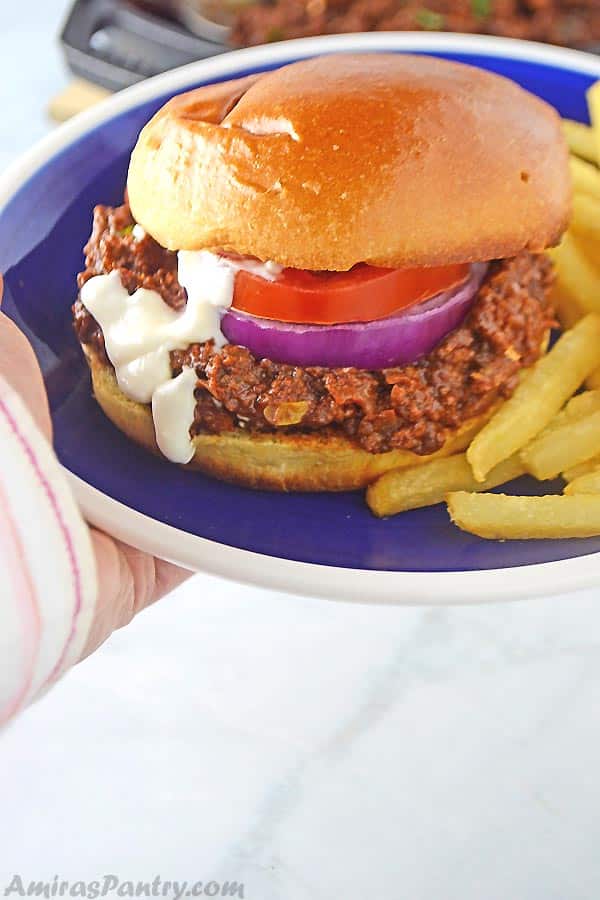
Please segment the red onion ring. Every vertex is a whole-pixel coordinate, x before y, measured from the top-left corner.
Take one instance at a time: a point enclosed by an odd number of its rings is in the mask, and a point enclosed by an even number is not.
[[[465,282],[399,314],[370,322],[329,325],[294,324],[258,318],[231,308],[226,311],[221,322],[222,331],[229,343],[246,347],[257,358],[306,367],[317,366],[330,368],[345,367],[374,370],[410,363],[427,354],[450,332],[462,322],[474,300],[488,269],[488,263],[474,263]]]

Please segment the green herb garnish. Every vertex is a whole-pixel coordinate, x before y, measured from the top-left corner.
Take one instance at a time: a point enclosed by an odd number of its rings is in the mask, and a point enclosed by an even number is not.
[[[122,237],[128,236],[128,235],[132,234],[134,228],[134,224],[131,224],[122,229],[118,231],[118,235]]]
[[[445,18],[442,14],[426,8],[422,8],[416,12],[415,17],[416,23],[425,30],[438,31],[443,29],[445,24]]]
[[[266,37],[266,42],[277,42],[281,41],[285,39],[285,34],[282,28],[276,26],[272,26],[267,32]]]
[[[471,4],[472,10],[475,16],[480,19],[485,19],[491,14],[493,5],[493,0],[471,0]]]

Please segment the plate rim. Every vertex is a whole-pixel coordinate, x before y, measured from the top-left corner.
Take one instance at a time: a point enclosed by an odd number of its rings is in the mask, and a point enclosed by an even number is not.
[[[300,596],[385,605],[474,605],[491,602],[564,594],[591,587],[600,580],[596,553],[564,560],[498,569],[449,572],[398,572],[348,568],[295,561],[237,548],[186,532],[147,516],[108,496],[68,470],[64,469],[80,507],[89,523],[140,549],[187,568],[238,583]],[[443,578],[443,595],[439,589]]]
[[[64,468],[85,519],[90,523],[141,549],[192,569],[240,583],[292,594],[355,602],[409,605],[427,604],[444,605],[471,604],[574,592],[600,583],[599,552],[562,560],[499,569],[447,572],[399,572],[357,569],[300,562],[241,549],[185,532],[143,514],[110,497]],[[430,35],[419,32],[378,32],[313,37],[233,51],[166,72],[117,93],[57,128],[14,162],[0,176],[0,214],[36,171],[84,134],[115,117],[162,94],[187,88],[194,82],[221,78],[235,70],[340,50],[382,51],[413,50],[417,52],[441,51],[527,61],[600,77],[600,59],[581,51],[506,38],[443,33]],[[443,577],[443,591],[438,585]]]

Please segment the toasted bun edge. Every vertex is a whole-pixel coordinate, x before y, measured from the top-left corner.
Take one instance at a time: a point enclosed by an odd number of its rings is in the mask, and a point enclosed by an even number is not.
[[[364,488],[386,471],[422,464],[430,460],[463,451],[495,410],[495,406],[482,415],[465,422],[436,453],[424,457],[401,449],[379,454],[368,453],[345,437],[314,434],[252,434],[239,430],[217,434],[202,434],[194,437],[195,455],[185,468],[198,470],[221,480],[250,488],[283,492],[338,492]],[[118,387],[113,368],[84,346],[84,350],[91,372],[94,395],[105,414],[120,431],[137,444],[164,459],[157,446],[150,406],[131,401]]]

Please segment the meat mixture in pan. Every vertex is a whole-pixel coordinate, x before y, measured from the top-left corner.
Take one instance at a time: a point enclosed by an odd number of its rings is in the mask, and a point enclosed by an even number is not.
[[[442,31],[489,34],[540,41],[574,47],[588,47],[600,41],[600,3],[596,0],[263,0],[241,7],[235,19],[231,42],[239,47],[311,35],[371,31]]]
[[[410,365],[374,371],[351,369],[304,368],[255,358],[245,347],[228,345],[218,351],[210,341],[170,353],[174,377],[185,366],[194,366],[198,377],[197,399],[193,432],[217,433],[242,427],[252,432],[322,432],[344,434],[369,452],[378,453],[401,448],[425,455],[440,449],[448,434],[470,418],[486,412],[499,398],[509,396],[517,385],[520,368],[532,365],[539,356],[548,329],[554,324],[547,298],[553,272],[546,256],[523,252],[514,258],[493,263],[465,321],[425,357]],[[178,310],[186,304],[186,293],[177,281],[177,255],[160,247],[149,235],[137,241],[132,232],[134,223],[127,206],[114,209],[100,206],[95,209],[93,233],[86,247],[86,269],[79,277],[80,287],[91,277],[118,269],[123,284],[130,293],[141,287],[157,291],[170,306]],[[107,362],[101,329],[79,299],[73,306],[76,335]]]

